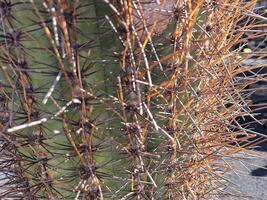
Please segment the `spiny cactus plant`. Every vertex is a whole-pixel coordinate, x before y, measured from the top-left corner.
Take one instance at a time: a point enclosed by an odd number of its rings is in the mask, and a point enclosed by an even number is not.
[[[224,175],[228,167],[219,159],[242,149],[241,141],[246,141],[256,133],[241,126],[236,119],[240,116],[251,115],[248,105],[250,92],[243,92],[246,86],[256,82],[259,78],[239,80],[242,74],[249,69],[240,64],[250,56],[240,52],[240,48],[232,49],[244,41],[244,32],[252,28],[253,18],[258,16],[251,11],[256,1],[204,0],[122,0],[118,1],[108,0],[36,0],[22,1],[0,0],[0,18],[1,24],[0,35],[1,97],[1,134],[0,169],[2,174],[0,192],[0,199],[86,199],[90,200],[97,199],[166,199],[170,200],[193,199],[217,199],[226,194],[223,189],[225,184]]]

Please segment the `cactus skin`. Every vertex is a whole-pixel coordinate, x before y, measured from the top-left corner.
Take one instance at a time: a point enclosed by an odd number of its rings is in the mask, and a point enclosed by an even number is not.
[[[4,177],[0,184],[0,199],[83,199],[87,200],[108,199],[166,199],[170,200],[189,199],[209,199],[223,195],[222,189],[226,183],[221,179],[228,166],[218,160],[223,156],[232,154],[244,148],[232,144],[252,138],[253,133],[241,128],[236,121],[237,116],[250,115],[247,105],[249,100],[243,90],[247,85],[255,83],[257,79],[240,83],[234,77],[248,70],[239,64],[249,56],[230,49],[243,40],[243,32],[238,29],[238,21],[243,20],[243,14],[249,13],[256,1],[245,2],[221,0],[173,1],[91,0],[69,1],[65,0],[19,1],[0,0],[1,23],[0,36],[0,60],[1,72],[0,76],[1,148],[0,170]],[[247,23],[241,29],[245,30],[251,28],[251,24]],[[246,133],[247,137],[235,137]]]

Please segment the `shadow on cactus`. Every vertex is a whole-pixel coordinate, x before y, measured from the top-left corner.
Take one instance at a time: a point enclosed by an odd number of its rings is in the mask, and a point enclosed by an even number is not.
[[[236,76],[249,69],[239,64],[249,56],[231,48],[241,42],[244,31],[254,26],[247,22],[239,31],[237,22],[250,14],[255,1],[246,2],[221,0],[217,1],[140,1],[85,0],[75,1],[62,0],[58,1],[15,1],[1,0],[0,4],[1,24],[0,34],[1,54],[0,58],[1,72],[0,98],[1,122],[0,199],[171,199],[205,199],[218,198],[224,195],[223,189],[228,182],[222,178],[228,167],[220,158],[244,149],[239,145],[232,145],[250,139],[255,134],[241,127],[236,118],[243,115],[251,115],[248,108],[249,96],[242,90],[257,80],[236,81]],[[247,134],[240,139],[239,134]]]

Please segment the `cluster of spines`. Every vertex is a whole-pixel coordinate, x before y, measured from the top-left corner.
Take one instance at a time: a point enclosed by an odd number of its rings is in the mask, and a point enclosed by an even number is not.
[[[9,145],[13,145],[14,150],[12,152],[15,154],[10,158],[14,159],[15,163],[10,165],[10,168],[5,167],[5,172],[3,176],[8,180],[4,181],[2,198],[10,198],[14,195],[26,196],[25,198],[32,199],[36,199],[41,196],[39,190],[44,193],[44,198],[57,198],[57,193],[54,189],[53,185],[54,183],[52,169],[48,162],[51,156],[50,152],[46,149],[44,141],[46,140],[46,135],[42,126],[37,126],[27,130],[26,132],[13,132],[11,127],[15,125],[14,121],[19,121],[23,123],[30,124],[39,119],[40,115],[40,111],[38,110],[37,93],[35,90],[30,73],[29,63],[28,59],[30,51],[27,47],[27,43],[30,39],[28,36],[29,32],[23,30],[22,26],[23,26],[12,11],[14,7],[18,6],[22,3],[12,3],[9,1],[1,1],[1,8],[2,38],[3,38],[1,47],[2,51],[2,68],[6,79],[11,88],[7,89],[10,94],[8,98],[9,100],[9,105],[6,109],[10,116],[8,126],[3,131],[13,142]],[[8,176],[11,171],[19,173],[17,175],[19,179],[17,183],[12,182],[17,178]],[[14,194],[9,194],[9,192],[14,192]],[[11,190],[15,187],[14,191]]]
[[[234,86],[232,73],[240,72],[239,65],[234,59],[236,55],[229,52],[230,48],[239,40],[242,34],[234,32],[235,23],[253,2],[243,4],[241,9],[238,1],[164,1],[160,2],[146,1],[69,1],[65,0],[57,1],[45,0],[13,3],[6,0],[0,2],[2,30],[1,51],[2,85],[1,112],[4,117],[1,123],[1,154],[6,156],[1,161],[5,181],[0,196],[4,198],[21,198],[16,196],[22,195],[29,199],[132,199],[179,199],[183,198],[190,199],[207,198],[218,185],[214,185],[218,177],[212,162],[222,155],[234,152],[223,149],[235,141],[235,136],[241,132],[231,132],[232,121],[245,111],[240,112],[247,102],[240,93],[247,83],[239,87]],[[24,24],[19,16],[26,19],[27,11],[35,15]],[[226,107],[225,102],[230,102],[234,106]],[[105,41],[110,37],[117,38],[112,41]],[[35,71],[39,73],[40,77],[35,77]],[[46,85],[41,87],[39,81]]]

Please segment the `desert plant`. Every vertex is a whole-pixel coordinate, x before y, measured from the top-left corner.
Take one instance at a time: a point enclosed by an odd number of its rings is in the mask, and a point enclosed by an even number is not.
[[[250,92],[244,92],[245,87],[259,80],[259,76],[252,79],[240,78],[248,69],[239,63],[251,56],[231,48],[243,42],[244,31],[251,29],[255,15],[251,10],[256,1],[202,0],[189,1],[177,0],[152,1],[148,0],[79,0],[69,1],[65,0],[17,1],[1,0],[0,4],[1,24],[1,53],[0,58],[1,76],[1,154],[0,168],[2,175],[0,194],[1,199],[185,199],[216,199],[225,194],[223,174],[228,170],[226,164],[220,161],[221,157],[226,156],[243,149],[239,142],[248,140],[256,133],[245,129],[235,120],[240,116],[249,115],[253,117],[248,106]],[[238,24],[243,20],[242,27]]]

